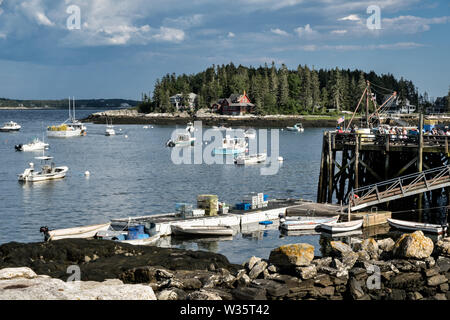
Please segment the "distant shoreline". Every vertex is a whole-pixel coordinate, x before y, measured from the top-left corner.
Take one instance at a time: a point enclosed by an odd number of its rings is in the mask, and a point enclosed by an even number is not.
[[[336,125],[338,116],[333,116],[319,115],[315,116],[311,115],[276,115],[258,116],[254,115],[234,116],[229,116],[210,114],[205,114],[190,116],[186,113],[175,114],[155,113],[147,114],[139,113],[135,110],[109,110],[109,111],[93,113],[81,121],[86,122],[90,122],[96,124],[105,124],[107,119],[115,124],[135,124],[176,125],[185,125],[190,121],[201,121],[204,126],[222,125],[234,127],[282,127],[291,126],[297,123],[302,123],[304,127],[335,127]],[[356,122],[360,119],[355,117]]]

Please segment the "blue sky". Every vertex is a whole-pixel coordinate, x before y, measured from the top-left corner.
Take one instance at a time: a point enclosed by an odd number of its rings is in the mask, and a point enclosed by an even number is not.
[[[56,99],[74,96],[78,98],[119,98],[140,99],[141,93],[151,91],[156,79],[167,73],[196,73],[212,65],[230,63],[257,66],[274,61],[279,67],[283,62],[292,69],[305,64],[319,68],[354,68],[381,73],[390,73],[413,81],[421,92],[427,91],[430,97],[446,96],[450,83],[450,2],[446,0],[384,0],[378,1],[310,0],[44,0],[0,0],[0,97],[23,99]],[[366,12],[370,4],[380,7],[381,29],[368,29],[367,20],[374,12]],[[75,5],[80,9],[80,29],[69,29],[66,22],[71,15],[66,8]]]

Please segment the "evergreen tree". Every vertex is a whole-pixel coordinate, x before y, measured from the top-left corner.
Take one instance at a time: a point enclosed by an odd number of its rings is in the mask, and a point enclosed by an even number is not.
[[[289,91],[288,76],[288,72],[287,68],[283,63],[281,70],[280,69],[279,84],[278,101],[280,106],[283,107],[287,107],[289,100]]]

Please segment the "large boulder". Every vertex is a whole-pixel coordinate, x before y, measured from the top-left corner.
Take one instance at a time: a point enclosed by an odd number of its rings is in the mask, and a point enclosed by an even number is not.
[[[378,257],[378,253],[379,247],[377,241],[376,241],[372,238],[367,238],[369,239],[365,239],[360,243],[355,246],[356,251],[360,251],[361,250],[367,252],[371,259],[377,259]]]
[[[124,284],[119,280],[107,280],[102,282],[86,281],[65,282],[61,280],[52,278],[45,276],[33,275],[30,271],[25,272],[24,268],[18,268],[17,272],[11,268],[8,270],[0,270],[0,274],[10,273],[9,279],[4,280],[0,280],[0,300],[121,300],[125,299],[130,300],[156,300],[156,297],[151,287],[147,285],[135,284]]]
[[[295,244],[284,245],[277,248],[271,251],[269,258],[269,262],[281,268],[289,268],[301,266],[308,266],[314,258],[314,246],[309,244],[299,243]]]
[[[448,237],[438,241],[436,244],[436,249],[438,253],[438,254],[450,257],[450,237]]]
[[[406,258],[423,259],[428,257],[432,254],[434,247],[433,241],[429,238],[424,235],[422,231],[417,231],[411,234],[403,234],[395,243],[393,251],[395,256],[401,258]]]

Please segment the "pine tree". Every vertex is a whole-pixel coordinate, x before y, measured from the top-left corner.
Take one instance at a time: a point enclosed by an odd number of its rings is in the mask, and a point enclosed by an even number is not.
[[[278,101],[280,106],[283,107],[287,107],[289,100],[289,91],[288,76],[288,72],[287,68],[283,63],[281,70],[280,69],[279,84]]]
[[[311,91],[312,97],[313,111],[314,111],[316,107],[320,107],[321,103],[321,95],[319,77],[317,71],[313,70],[312,69],[311,76]]]

